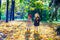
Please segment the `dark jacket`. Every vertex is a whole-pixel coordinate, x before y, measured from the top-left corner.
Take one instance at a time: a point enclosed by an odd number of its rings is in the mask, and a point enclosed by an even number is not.
[[[34,22],[34,26],[39,26],[40,20],[39,16],[38,18],[37,16],[38,20],[35,18]]]

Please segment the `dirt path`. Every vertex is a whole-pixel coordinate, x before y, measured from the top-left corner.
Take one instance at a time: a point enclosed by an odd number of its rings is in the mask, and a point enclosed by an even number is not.
[[[27,25],[26,27],[26,22],[20,22],[12,21],[14,22],[4,23],[4,21],[1,25],[0,23],[0,32],[5,33],[3,34],[7,34],[7,38],[6,36],[5,40],[25,40],[25,35],[26,29]],[[56,33],[52,27],[48,27],[50,26],[46,24],[43,24],[41,23],[38,30],[39,36],[40,39],[43,40],[51,40],[49,39],[54,40],[55,40],[56,34]],[[32,40],[35,40],[33,34],[34,36],[34,26],[33,25],[29,28],[31,28],[30,33],[31,31],[30,38],[28,39]]]

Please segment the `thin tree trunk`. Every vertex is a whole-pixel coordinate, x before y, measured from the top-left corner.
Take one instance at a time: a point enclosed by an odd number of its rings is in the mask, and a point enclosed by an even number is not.
[[[8,22],[8,10],[9,4],[9,0],[6,0],[6,22]]]
[[[14,20],[14,12],[15,4],[15,0],[12,0],[11,8],[10,19],[10,20]]]
[[[1,0],[0,1],[0,21],[1,19]]]

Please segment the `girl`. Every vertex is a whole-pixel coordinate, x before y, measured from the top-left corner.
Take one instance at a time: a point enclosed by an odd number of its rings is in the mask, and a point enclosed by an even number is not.
[[[28,14],[27,26],[27,32],[30,31],[30,28],[32,24],[32,22],[31,18],[32,18],[31,14]]]
[[[40,21],[40,17],[38,13],[37,14],[36,12],[34,21],[35,31],[38,32],[38,28]]]

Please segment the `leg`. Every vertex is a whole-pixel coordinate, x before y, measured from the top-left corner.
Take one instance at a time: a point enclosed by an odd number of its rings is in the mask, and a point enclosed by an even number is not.
[[[30,27],[27,27],[27,31],[30,31]]]
[[[38,26],[35,26],[35,28],[34,33],[38,34]]]
[[[38,31],[38,27],[36,27],[36,31]]]
[[[26,28],[27,29],[26,31],[29,35],[30,33],[30,25],[28,24]]]

